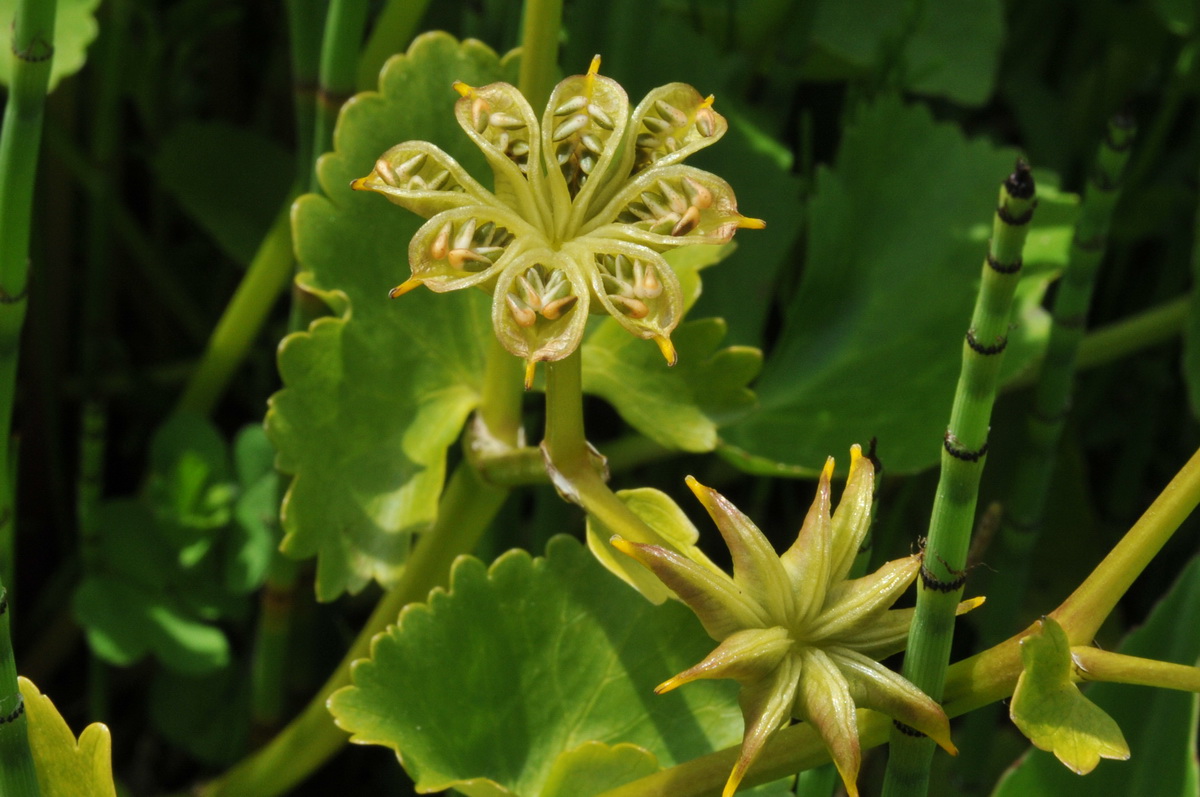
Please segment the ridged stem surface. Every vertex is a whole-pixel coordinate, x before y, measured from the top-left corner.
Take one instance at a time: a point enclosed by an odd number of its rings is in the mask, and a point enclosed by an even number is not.
[[[1012,301],[1020,276],[1022,250],[1035,204],[1035,186],[1027,165],[1019,161],[1016,170],[1002,183],[989,250],[983,264],[981,282],[973,315],[964,340],[962,366],[951,412],[950,424],[943,438],[940,475],[918,585],[917,604],[904,660],[903,675],[937,701],[942,697],[956,613],[966,579],[966,560],[975,513],[979,482],[986,459],[988,435],[1002,357],[1008,336]],[[893,727],[884,792],[888,797],[922,797],[926,794],[934,743],[906,727]]]

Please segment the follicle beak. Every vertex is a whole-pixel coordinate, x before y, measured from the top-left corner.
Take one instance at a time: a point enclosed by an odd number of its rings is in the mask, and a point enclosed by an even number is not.
[[[665,337],[655,337],[654,340],[667,362],[668,366],[674,366],[678,360],[678,355],[673,345],[669,339]]]
[[[423,283],[420,279],[412,278],[390,290],[389,297],[395,299],[411,291]]]

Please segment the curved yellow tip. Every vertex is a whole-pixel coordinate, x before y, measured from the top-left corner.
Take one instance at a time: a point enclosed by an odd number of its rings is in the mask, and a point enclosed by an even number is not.
[[[688,682],[687,680],[682,679],[678,676],[675,676],[660,684],[654,688],[655,694],[664,694]]]
[[[850,451],[851,460],[850,465],[850,469],[852,472],[862,458],[862,450],[860,444],[852,444]]]
[[[707,495],[709,488],[703,485],[690,475],[685,476],[685,483],[694,495],[703,503],[707,499]]]
[[[422,280],[418,278],[410,278],[410,279],[392,289],[389,293],[389,297],[393,299],[397,298],[409,292],[422,284]]]
[[[678,360],[678,355],[673,345],[669,339],[665,337],[655,337],[654,340],[667,362],[668,366],[674,366]]]
[[[370,175],[350,181],[350,187],[354,190],[372,190],[367,186],[366,182]]]
[[[738,222],[738,227],[744,229],[763,229],[767,226],[765,220],[748,217],[742,217]]]
[[[532,388],[535,376],[536,364],[536,360],[529,360],[526,364],[524,375],[524,387],[526,391],[530,390]]]
[[[979,596],[960,602],[956,610],[956,615],[964,614],[975,609],[984,604],[986,600],[986,596]]]
[[[699,107],[702,108],[711,108],[713,105],[716,96],[711,94],[703,100]]]
[[[736,765],[730,776],[722,792],[722,797],[733,797],[739,786],[747,768]]]
[[[831,479],[834,471],[835,463],[835,459],[832,457],[828,457],[826,462],[822,470],[821,479],[827,481]]]
[[[589,66],[587,73],[587,77],[592,77],[598,74],[601,62],[601,54],[596,54],[593,58]]]
[[[451,86],[463,97],[468,97],[474,90],[474,88],[462,81],[455,81]]]

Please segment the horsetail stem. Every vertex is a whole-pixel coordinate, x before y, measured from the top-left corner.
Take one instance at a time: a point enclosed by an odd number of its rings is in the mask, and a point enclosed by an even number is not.
[[[11,83],[0,132],[0,582],[14,584],[15,501],[13,492],[15,459],[10,438],[21,330],[27,308],[29,252],[32,217],[32,199],[47,91],[53,54],[53,36],[57,3],[52,0],[20,0],[12,24],[11,46],[13,55]]]
[[[327,13],[320,56],[319,78],[316,101],[316,124],[313,139],[314,155],[318,156],[332,149],[333,132],[340,109],[354,92],[359,51],[368,12],[367,0],[331,0]],[[320,193],[320,187],[317,179],[314,160],[310,165],[310,192]]]
[[[1068,262],[1059,284],[1053,312],[1053,323],[1035,393],[1034,405],[1027,419],[1026,437],[1018,470],[1006,510],[993,566],[1002,577],[988,580],[989,625],[984,628],[984,644],[996,643],[1011,632],[1028,577],[1028,554],[1037,540],[1064,419],[1069,407],[1078,351],[1086,330],[1086,322],[1097,271],[1103,257],[1113,211],[1120,194],[1122,174],[1129,157],[1136,126],[1130,117],[1120,114],[1111,119],[1097,157],[1095,171],[1086,188]]]
[[[1027,163],[1019,159],[1013,173],[1002,183],[990,246],[983,267],[979,293],[963,346],[963,363],[951,413],[950,424],[944,436],[940,475],[920,575],[915,617],[910,630],[902,675],[937,700],[941,700],[953,631],[955,613],[966,579],[966,560],[981,474],[986,456],[989,426],[1003,353],[1007,340],[1012,299],[1020,277],[1022,249],[1035,204],[1035,185]],[[893,727],[884,793],[889,797],[923,796],[926,792],[933,749],[932,741],[904,727]]]
[[[28,730],[23,697],[19,690],[10,634],[11,620],[7,591],[0,582],[0,795],[7,797],[37,797],[40,793],[28,740]]]

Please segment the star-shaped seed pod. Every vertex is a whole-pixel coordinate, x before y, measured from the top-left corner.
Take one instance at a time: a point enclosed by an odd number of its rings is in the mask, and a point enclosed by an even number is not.
[[[585,75],[570,76],[555,87],[540,122],[523,96],[509,83],[494,83],[478,88],[457,82],[456,119],[487,157],[494,174],[494,190],[488,191],[441,149],[423,140],[398,144],[381,156],[370,174],[351,183],[355,189],[374,191],[428,219],[409,243],[410,279],[390,291],[395,298],[422,284],[439,293],[475,286],[493,293],[492,325],[506,349],[526,361],[526,387],[530,387],[536,362],[562,359],[579,347],[588,313],[608,313],[635,336],[656,341],[670,365],[677,359],[669,335],[682,318],[684,301],[678,279],[661,253],[678,246],[727,243],[738,228],[763,228],[764,222],[739,215],[731,186],[715,175],[681,164],[688,155],[721,139],[728,123],[693,87],[678,82],[655,89],[630,113],[628,96],[618,83],[599,74],[599,55]]]
[[[837,510],[831,514],[832,457],[822,471],[817,494],[794,544],[780,557],[758,528],[723,496],[688,477],[688,484],[718,527],[732,554],[733,576],[718,573],[656,545],[634,543],[615,536],[612,544],[647,567],[694,611],[718,647],[701,662],[656,687],[660,694],[697,679],[736,679],[742,686],[739,698],[746,726],[741,753],[723,792],[730,797],[771,736],[794,717],[811,724],[828,749],[851,797],[856,797],[861,756],[855,708],[875,709],[930,737],[953,755],[948,719],[940,706],[911,683],[878,662],[904,648],[914,609],[890,609],[915,578],[921,565],[920,553],[889,562],[873,574],[851,580],[847,577],[870,525],[874,472],[872,464],[854,445],[847,483]],[[960,604],[959,614],[983,603],[978,599]]]

